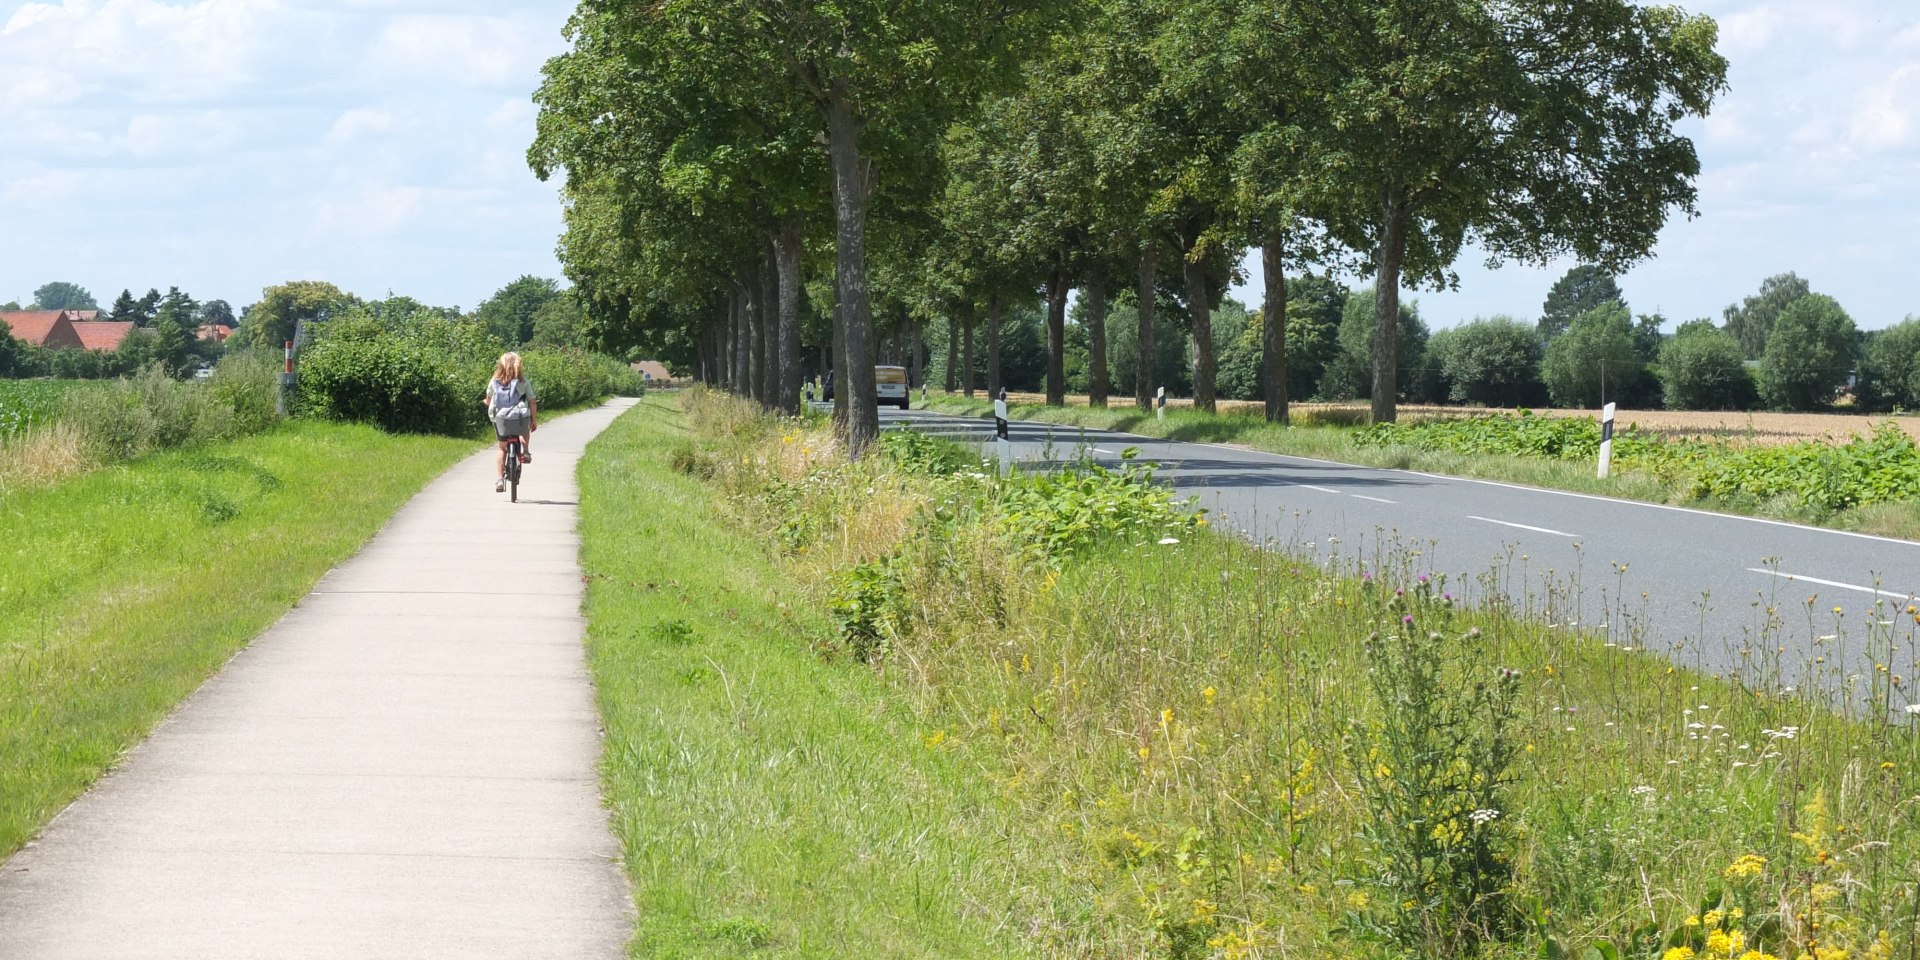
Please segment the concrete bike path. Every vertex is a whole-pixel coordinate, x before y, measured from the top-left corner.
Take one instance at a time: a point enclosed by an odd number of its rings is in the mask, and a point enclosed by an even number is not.
[[[623,958],[631,929],[631,901],[600,795],[598,715],[584,660],[574,467],[585,445],[633,402],[624,401],[552,421],[536,433],[518,505],[492,492],[493,452],[466,459],[415,496],[357,556],[328,574],[314,591],[192,696],[116,769],[0,868],[0,957],[9,960],[376,958]]]

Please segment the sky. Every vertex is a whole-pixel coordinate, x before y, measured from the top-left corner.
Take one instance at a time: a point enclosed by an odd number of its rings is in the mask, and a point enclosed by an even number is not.
[[[81,283],[106,304],[121,290],[178,287],[199,298],[250,304],[265,286],[297,279],[327,280],[364,297],[403,293],[433,304],[470,308],[519,275],[562,276],[552,251],[562,225],[556,189],[526,169],[540,64],[566,47],[562,32],[572,0],[0,0],[0,301],[22,300],[50,279]],[[1913,265],[1920,256],[1920,4],[1909,0],[1690,0],[1687,7],[1718,19],[1732,86],[1706,120],[1688,122],[1702,158],[1698,219],[1675,218],[1663,232],[1652,258],[1619,280],[1630,307],[1678,321],[1719,314],[1773,274],[1793,270],[1839,301],[1864,329],[1884,327],[1920,310]],[[1549,287],[1572,263],[1486,269],[1471,249],[1458,262],[1459,289],[1412,293],[1435,328],[1494,314],[1536,317]],[[1260,280],[1255,260],[1236,296],[1256,304]]]

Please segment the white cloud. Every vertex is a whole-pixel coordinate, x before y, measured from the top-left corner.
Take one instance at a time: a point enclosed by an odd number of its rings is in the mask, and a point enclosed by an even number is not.
[[[338,143],[350,142],[374,135],[390,132],[395,128],[396,118],[391,112],[381,109],[354,108],[343,112],[335,121],[327,135],[327,141]]]
[[[424,205],[425,191],[417,187],[386,185],[366,185],[352,198],[327,197],[316,201],[313,207],[314,225],[318,233],[357,238],[378,238],[395,233],[421,213]]]
[[[1920,103],[1920,64],[1908,63],[1899,67],[1886,79],[1863,96],[1852,117],[1851,143],[1860,149],[1870,151],[1888,150],[1907,145],[1912,141],[1915,128],[1915,111]]]
[[[387,25],[368,53],[371,68],[376,72],[407,79],[423,79],[489,89],[528,89],[527,80],[559,45],[558,34],[548,37],[521,18],[457,15],[410,15],[397,17]]]

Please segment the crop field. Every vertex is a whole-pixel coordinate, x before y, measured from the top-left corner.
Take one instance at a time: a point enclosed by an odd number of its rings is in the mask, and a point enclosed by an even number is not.
[[[0,380],[0,437],[47,420],[53,415],[63,397],[73,390],[86,388],[87,381],[61,380]]]
[[[1843,413],[1793,413],[1726,411],[1619,410],[1615,418],[1621,426],[1635,424],[1644,433],[1675,439],[1720,439],[1768,446],[1812,439],[1839,443],[1872,433],[1876,426],[1889,421],[1920,442],[1920,415],[1892,416]],[[1368,408],[1364,402],[1318,403],[1295,402],[1289,406],[1295,418],[1326,423],[1364,424]],[[1398,409],[1402,420],[1445,418],[1518,412],[1506,409],[1401,404]],[[1222,400],[1217,405],[1220,413],[1257,415],[1263,407],[1255,401]],[[1597,418],[1598,411],[1537,409],[1536,415],[1559,418]],[[1042,393],[1008,392],[1010,404],[1041,404],[1046,400]],[[1188,409],[1193,405],[1190,399],[1168,399],[1168,409]],[[1113,397],[1109,405],[1118,408],[1131,403],[1131,397]],[[1069,396],[1068,405],[1086,406],[1086,396]]]

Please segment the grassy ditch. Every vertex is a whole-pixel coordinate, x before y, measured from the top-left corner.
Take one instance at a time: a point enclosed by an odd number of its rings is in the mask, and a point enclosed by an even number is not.
[[[649,398],[593,442],[581,467],[583,562],[588,576],[589,654],[608,734],[603,771],[640,917],[631,955],[662,960],[759,956],[909,958],[1018,956],[1028,919],[1053,915],[1018,878],[1045,872],[1047,845],[1032,846],[966,757],[940,749],[910,708],[909,694],[874,674],[823,658],[835,635],[831,619],[798,590],[780,561],[704,482],[672,468],[700,460],[674,398]]]
[[[1238,444],[1269,452],[1365,465],[1477,478],[1778,519],[1908,539],[1920,539],[1920,452],[1911,439],[1891,425],[1841,445],[1812,440],[1758,447],[1730,439],[1681,441],[1641,434],[1629,426],[1617,432],[1613,476],[1603,481],[1594,474],[1600,430],[1591,420],[1521,416],[1456,417],[1365,427],[1354,421],[1354,411],[1303,410],[1290,428],[1269,424],[1256,412],[1209,414],[1188,410],[1168,410],[1163,420],[1128,406],[1103,409],[1020,405],[1009,412],[1017,418],[1187,441]],[[932,400],[933,409],[966,416],[990,416],[991,403],[949,396]]]
[[[997,480],[933,441],[888,440],[883,455],[845,464],[816,426],[754,419],[724,399],[690,395],[698,437],[673,455],[684,472],[708,479],[753,545],[725,556],[774,578],[790,611],[830,610],[838,629],[821,676],[892,690],[923,770],[958,764],[987,785],[1010,848],[1034,854],[1002,875],[955,872],[956,903],[1004,902],[1005,927],[1038,955],[1209,958],[1311,956],[1811,959],[1912,957],[1920,946],[1920,740],[1908,702],[1920,646],[1920,612],[1883,606],[1857,622],[1795,597],[1769,610],[1746,650],[1746,683],[1678,669],[1628,635],[1605,642],[1453,603],[1460,583],[1391,548],[1353,559],[1359,572],[1342,576],[1217,535],[1167,512],[1166,493],[1138,474],[1086,468],[1072,478]],[[1788,668],[1772,636],[1784,617],[1816,623],[1825,635],[1809,664]],[[1860,648],[1878,665],[1870,675],[1831,675]],[[1848,689],[1842,709],[1795,691]],[[818,642],[806,631],[770,645],[790,652]]]
[[[106,770],[161,717],[295,602],[329,569],[349,556],[429,479],[475,448],[473,441],[389,436],[371,428],[290,422],[264,434],[153,455],[37,489],[0,496],[0,702],[0,858],[11,853]]]

